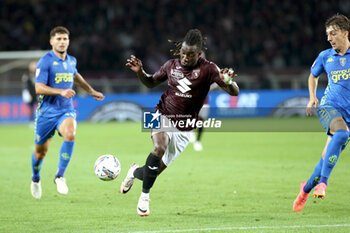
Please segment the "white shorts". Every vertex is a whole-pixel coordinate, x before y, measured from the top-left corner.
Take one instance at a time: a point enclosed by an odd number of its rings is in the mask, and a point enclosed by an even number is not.
[[[166,132],[169,137],[170,140],[167,148],[162,158],[163,163],[168,167],[185,149],[189,143],[192,131],[181,131],[175,128],[171,129],[173,130],[166,129],[168,130],[157,129],[159,130],[152,130],[151,136],[161,132]]]

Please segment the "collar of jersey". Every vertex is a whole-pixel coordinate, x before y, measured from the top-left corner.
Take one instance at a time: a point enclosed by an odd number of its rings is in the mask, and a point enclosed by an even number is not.
[[[63,61],[61,62],[66,61],[67,61],[68,57],[68,54],[66,54],[66,58],[67,59],[63,60],[52,52],[54,51],[52,50],[49,52],[53,58],[57,61]]]
[[[340,56],[332,47],[331,51],[332,55],[336,55]],[[349,48],[344,55],[346,54],[350,54],[350,48]]]

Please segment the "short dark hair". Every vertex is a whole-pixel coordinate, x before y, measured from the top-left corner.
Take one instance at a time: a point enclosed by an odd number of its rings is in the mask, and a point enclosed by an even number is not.
[[[170,51],[174,54],[172,55],[178,55],[180,54],[180,50],[183,42],[186,42],[186,44],[191,46],[196,45],[200,52],[201,51],[208,49],[205,46],[204,47],[206,38],[203,38],[201,31],[198,29],[190,29],[186,34],[183,40],[182,41],[178,41],[168,40],[169,42],[174,44],[175,45],[175,49],[171,49]]]
[[[67,34],[69,37],[70,33],[69,31],[66,27],[62,26],[57,26],[53,28],[50,32],[50,39],[56,35],[57,33],[60,34]]]
[[[337,14],[332,16],[326,21],[325,26],[326,28],[332,26],[336,26],[340,28],[340,29],[344,31],[348,31],[350,34],[350,20],[345,16],[341,14]]]

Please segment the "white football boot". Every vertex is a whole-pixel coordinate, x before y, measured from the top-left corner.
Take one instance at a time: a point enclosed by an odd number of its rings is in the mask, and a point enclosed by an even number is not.
[[[143,216],[148,216],[150,212],[149,206],[150,198],[148,197],[142,197],[142,195],[141,195],[138,202],[137,211],[138,215]]]
[[[31,192],[32,196],[36,199],[40,199],[42,195],[41,183],[40,181],[38,182],[33,182],[32,180],[31,185]]]
[[[127,175],[121,184],[120,192],[123,194],[126,194],[132,187],[134,183],[135,179],[134,175],[133,174],[136,169],[139,168],[139,165],[135,163],[133,163],[132,165],[131,163],[130,169],[128,171]]]
[[[66,183],[66,181],[64,177],[56,177],[54,181],[54,182],[57,186],[57,191],[61,194],[67,194],[68,192],[68,187]]]

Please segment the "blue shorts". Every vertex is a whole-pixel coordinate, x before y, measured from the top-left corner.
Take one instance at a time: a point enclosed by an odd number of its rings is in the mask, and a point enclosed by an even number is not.
[[[76,119],[76,113],[72,111],[68,112],[66,112],[61,114],[54,117],[47,117],[39,115],[36,119],[35,136],[35,144],[41,145],[41,144],[45,143],[48,139],[53,137],[56,129],[58,133],[59,127],[64,120],[70,117]]]

